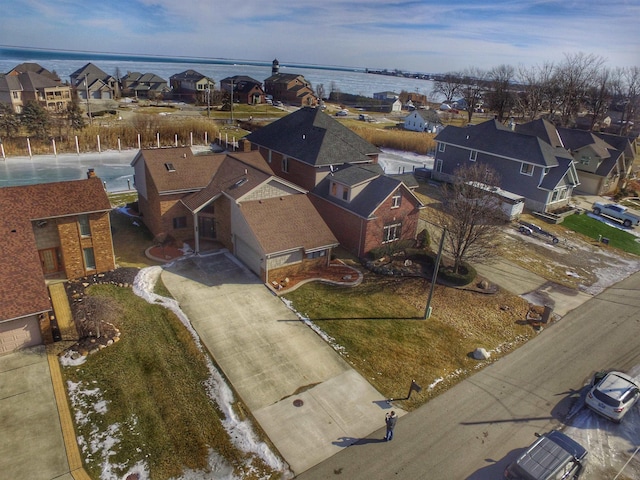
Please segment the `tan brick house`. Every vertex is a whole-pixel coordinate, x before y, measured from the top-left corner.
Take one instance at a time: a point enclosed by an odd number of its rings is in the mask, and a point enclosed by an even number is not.
[[[338,241],[314,207],[304,189],[274,175],[268,164],[259,152],[194,155],[189,147],[141,150],[132,162],[135,173],[135,185],[139,195],[139,208],[143,221],[155,236],[169,235],[180,245],[189,241],[197,255],[204,251],[208,243],[217,242],[233,253],[266,283],[280,278],[283,271],[291,271],[318,262],[328,264],[332,249],[338,245]]]
[[[0,306],[0,354],[42,343],[39,322],[52,309],[45,282],[49,278],[66,278],[71,279],[115,269],[109,214],[111,207],[101,180],[93,176],[85,180],[0,188],[0,226],[2,230],[1,244],[3,254],[0,258],[0,288],[2,295]]]

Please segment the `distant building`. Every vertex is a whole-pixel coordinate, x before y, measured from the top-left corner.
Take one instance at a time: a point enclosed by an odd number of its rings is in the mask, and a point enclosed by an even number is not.
[[[79,98],[85,100],[89,99],[98,100],[108,100],[117,98],[120,94],[119,84],[116,78],[106,73],[92,63],[88,63],[70,75],[71,86],[75,89]]]
[[[385,91],[383,92],[377,92],[373,94],[373,98],[377,100],[388,101],[394,101],[399,98],[399,94],[396,93],[391,91]]]
[[[170,77],[170,86],[173,98],[184,101],[197,101],[206,102],[206,97],[207,93],[211,94],[215,88],[215,81],[194,70],[190,69]]]
[[[37,74],[42,75],[58,83],[62,83],[60,78],[55,72],[51,72],[45,68],[40,65],[36,63],[27,62],[18,65],[8,72],[7,71],[7,75],[18,75],[23,73],[32,72]]]
[[[161,98],[170,91],[169,90],[167,82],[156,74],[150,73],[129,72],[121,78],[122,94],[125,96],[133,96],[136,98],[143,98],[156,99]]]
[[[260,104],[265,103],[265,93],[260,82],[250,77],[241,75],[236,75],[236,76],[224,78],[220,83],[221,90],[229,93],[233,91],[233,98],[235,102],[246,104]]]
[[[404,120],[404,129],[413,131],[433,133],[439,133],[444,127],[437,112],[431,109],[418,109],[409,114]]]
[[[64,85],[47,75],[36,73],[30,70],[20,73],[14,69],[9,74],[0,76],[0,103],[9,105],[15,113],[21,113],[24,106],[30,102],[36,102],[48,110],[54,112],[64,111],[72,98],[70,85]]]
[[[279,73],[279,63],[277,59],[272,62],[272,75],[264,81],[264,88],[265,94],[272,96],[274,101],[281,101],[296,106],[317,106],[318,100],[313,91],[311,84],[305,80],[304,76],[296,74],[287,74]]]

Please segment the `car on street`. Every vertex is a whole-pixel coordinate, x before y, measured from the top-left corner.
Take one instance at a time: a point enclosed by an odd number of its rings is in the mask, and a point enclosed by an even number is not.
[[[624,373],[616,371],[612,371],[603,375],[597,376],[594,385],[589,392],[585,400],[587,406],[596,413],[615,422],[620,423],[627,413],[640,398],[640,383],[630,376]]]
[[[274,106],[279,107],[283,107],[284,105],[282,101],[274,101],[273,104]]]
[[[553,430],[542,435],[536,434],[538,438],[518,459],[509,465],[504,473],[504,478],[510,480],[569,480],[578,479],[583,471],[586,463],[587,450],[577,442],[558,430]]]
[[[346,110],[341,110],[337,112],[336,111],[335,116],[347,116],[349,112]]]

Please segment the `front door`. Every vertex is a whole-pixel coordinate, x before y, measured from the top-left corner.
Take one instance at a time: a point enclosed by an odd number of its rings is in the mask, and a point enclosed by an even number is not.
[[[51,248],[49,249],[40,250],[39,253],[43,271],[45,275],[55,273],[62,269],[59,252],[58,248]]]
[[[210,217],[198,216],[199,224],[199,233],[202,238],[211,239],[216,239],[215,222],[214,218]]]

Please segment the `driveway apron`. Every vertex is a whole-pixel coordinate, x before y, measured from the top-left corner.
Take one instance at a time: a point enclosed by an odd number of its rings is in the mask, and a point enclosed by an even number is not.
[[[227,252],[213,255],[187,258],[167,266],[162,275],[162,281],[179,303],[206,347],[268,436],[296,474],[306,470],[384,425],[384,411],[391,408],[382,395],[344,361],[332,348],[304,323],[252,273]]]

